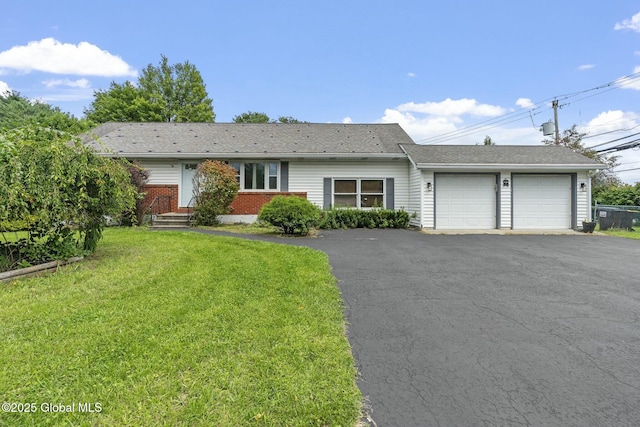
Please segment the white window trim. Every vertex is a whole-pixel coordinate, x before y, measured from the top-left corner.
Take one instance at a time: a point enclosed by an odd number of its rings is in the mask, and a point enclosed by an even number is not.
[[[280,192],[281,161],[263,160],[228,160],[228,164],[238,164],[239,168],[240,192]],[[254,188],[246,189],[244,188],[245,178],[245,164],[248,163],[254,164],[259,163],[264,164],[265,172],[265,187],[269,187],[269,178],[273,176],[269,174],[269,164],[274,163],[277,165],[276,180],[276,189],[271,189],[267,188],[263,189],[252,189]],[[255,175],[255,168],[254,173]]]
[[[331,206],[336,207],[335,202],[335,181],[343,181],[356,180],[356,193],[337,193],[340,195],[351,195],[355,194],[357,206],[353,209],[369,210],[377,208],[386,208],[386,196],[387,192],[386,179],[377,177],[363,177],[359,178],[349,177],[332,177],[331,196]],[[361,206],[361,196],[371,194],[381,194],[379,193],[363,193],[361,190],[361,181],[369,181],[367,180],[382,181],[382,205],[375,207],[365,207]]]

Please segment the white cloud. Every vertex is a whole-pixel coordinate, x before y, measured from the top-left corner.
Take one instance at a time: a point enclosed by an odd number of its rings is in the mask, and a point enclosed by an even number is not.
[[[61,92],[44,94],[39,98],[43,101],[48,103],[63,102],[71,102],[87,100],[93,98],[93,91],[90,89],[72,89]]]
[[[610,110],[599,114],[584,125],[580,127],[580,131],[594,137],[588,139],[589,143],[587,145],[591,146],[601,142],[608,141],[617,138],[615,131],[621,131],[619,136],[625,136],[624,132],[640,126],[640,114],[632,112],[624,112],[620,110]],[[600,136],[593,135],[605,134]]]
[[[636,32],[640,32],[640,12],[629,18],[615,24],[614,30],[631,30]]]
[[[52,79],[41,82],[48,88],[54,88],[60,86],[65,86],[75,88],[90,88],[91,86],[89,80],[85,79],[72,80],[68,79]]]
[[[398,123],[417,143],[440,144],[471,144],[482,143],[486,135],[490,136],[495,143],[506,145],[535,145],[540,144],[543,138],[539,130],[529,126],[521,128],[507,128],[496,125],[479,126],[476,132],[465,131],[464,128],[475,123],[468,123],[468,116],[477,117],[499,117],[508,111],[503,107],[486,104],[482,104],[475,100],[466,98],[458,100],[447,99],[441,102],[433,102],[419,103],[411,102],[403,104],[395,108],[389,108],[385,110],[384,115],[379,121],[383,123]],[[516,102],[522,106],[533,105],[529,99],[521,98]]]
[[[411,78],[416,77],[416,74],[412,72],[410,72],[406,75]]]
[[[0,81],[0,95],[2,95],[8,92],[10,92],[11,89],[10,89],[8,84],[6,82]]]
[[[579,71],[583,71],[591,69],[595,67],[595,65],[593,64],[582,64],[584,65],[580,65],[578,68]]]
[[[77,45],[66,43],[62,43],[52,38],[46,38],[39,41],[33,41],[24,46],[15,46],[8,50],[0,52],[0,69],[8,69],[23,72],[39,71],[56,74],[87,75],[108,77],[121,76],[136,76],[138,72],[120,58],[87,42],[81,42]]]
[[[583,141],[585,146],[592,147],[601,144],[600,148],[612,147],[618,144],[630,141],[637,137],[615,141],[610,144],[604,144],[613,140],[625,137],[638,132],[640,127],[640,114],[634,112],[617,110],[610,110],[599,114],[584,125],[579,128],[580,132],[588,133]],[[611,155],[618,157],[618,163],[621,165],[615,170],[623,170],[638,167],[640,167],[640,151],[629,149],[618,152],[611,153]],[[628,183],[640,182],[640,170],[627,171],[617,174],[619,178]]]
[[[351,117],[346,116],[348,117],[343,118],[342,121],[343,124],[350,124],[354,122],[352,121]]]
[[[638,76],[630,78],[628,77],[623,77],[616,80],[616,84],[621,88],[625,89],[629,89],[640,90],[640,80],[636,77]],[[634,68],[633,74],[640,73],[640,65]]]
[[[454,100],[448,98],[440,102],[433,102],[417,103],[411,102],[403,104],[397,107],[397,111],[420,113],[439,116],[453,117],[455,116],[468,115],[484,117],[493,117],[506,113],[504,108],[487,104],[480,104],[474,99],[462,98],[464,99]]]
[[[526,109],[535,107],[535,104],[528,98],[520,98],[514,103],[518,106]]]

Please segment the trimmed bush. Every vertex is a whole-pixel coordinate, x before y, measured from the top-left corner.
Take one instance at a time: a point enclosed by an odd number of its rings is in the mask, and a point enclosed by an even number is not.
[[[284,234],[295,235],[308,235],[309,229],[316,226],[320,215],[320,209],[305,198],[300,197],[293,195],[289,196],[277,195],[268,203],[263,206],[259,214],[258,219],[281,229]]]
[[[368,228],[407,228],[411,217],[405,210],[395,210],[378,208],[369,210],[363,210],[344,208],[334,208],[322,211],[318,225],[319,228],[328,229]]]
[[[230,165],[220,161],[215,161],[207,160],[198,165],[196,173],[193,179],[195,203],[193,219],[197,225],[203,225],[207,226],[219,224],[219,216],[230,213],[230,205],[236,197],[239,190],[239,184],[236,178],[236,170]]]

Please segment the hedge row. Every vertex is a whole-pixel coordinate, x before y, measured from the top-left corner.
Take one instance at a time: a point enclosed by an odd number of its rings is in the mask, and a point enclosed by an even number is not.
[[[318,228],[327,229],[370,228],[407,228],[411,217],[405,210],[395,210],[379,208],[375,208],[370,210],[364,210],[340,208],[335,208],[322,211],[318,224]]]
[[[335,208],[322,211],[316,206],[304,198],[293,196],[285,196],[279,195],[263,206],[258,219],[280,228],[286,234],[295,234],[306,235],[310,228],[316,227],[326,229],[369,228],[408,228],[411,217],[406,211],[377,208],[369,210],[364,210],[341,208]]]

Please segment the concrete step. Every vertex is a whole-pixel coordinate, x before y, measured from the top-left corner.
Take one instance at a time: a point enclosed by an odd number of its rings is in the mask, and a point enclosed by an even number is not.
[[[152,223],[151,228],[184,228],[190,226],[190,221],[191,217],[189,214],[175,213],[169,213],[157,215],[155,220]]]

